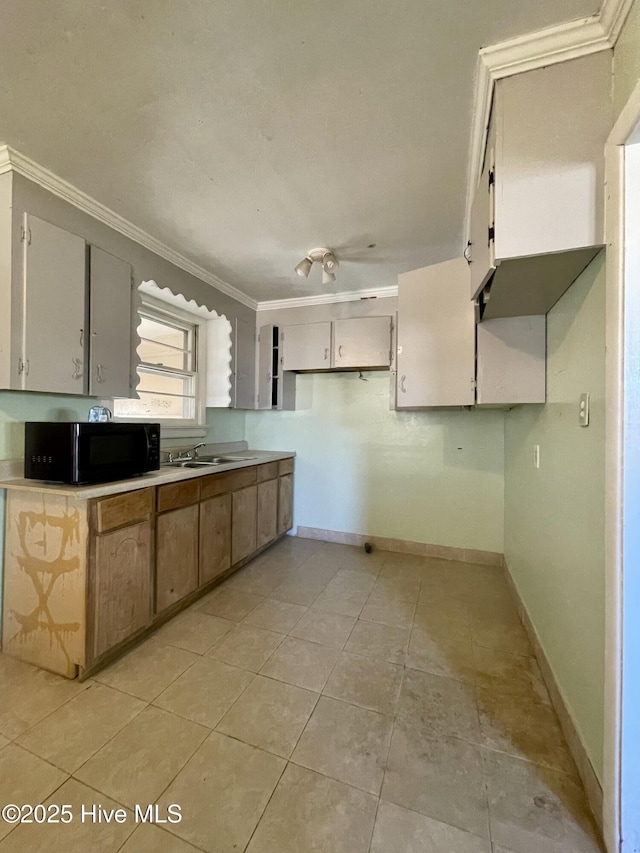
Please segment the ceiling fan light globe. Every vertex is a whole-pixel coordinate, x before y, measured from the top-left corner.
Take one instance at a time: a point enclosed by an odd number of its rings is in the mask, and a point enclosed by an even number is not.
[[[306,257],[296,265],[295,270],[298,276],[308,278],[313,263],[311,259]]]
[[[327,270],[323,268],[322,279],[322,284],[328,284],[333,282],[336,280],[336,276],[332,272],[328,272]]]

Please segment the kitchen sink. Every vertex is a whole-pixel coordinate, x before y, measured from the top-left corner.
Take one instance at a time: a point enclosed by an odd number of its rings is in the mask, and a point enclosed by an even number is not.
[[[215,460],[188,460],[169,462],[162,463],[162,467],[190,468],[211,467],[216,466],[228,460]]]

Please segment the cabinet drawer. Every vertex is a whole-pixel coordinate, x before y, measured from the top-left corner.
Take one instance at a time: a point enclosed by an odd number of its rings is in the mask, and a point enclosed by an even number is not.
[[[294,461],[293,457],[288,459],[282,460],[278,463],[278,472],[280,476],[288,474],[292,474],[294,471]]]
[[[275,479],[278,475],[278,462],[273,462],[257,466],[257,481],[260,483],[268,480]]]
[[[251,467],[230,472],[206,477],[202,482],[202,488],[201,499],[205,499],[229,492],[237,490],[256,483],[257,475],[256,465]]]
[[[144,520],[152,514],[153,508],[153,489],[148,488],[113,496],[95,501],[95,525],[98,533],[102,533],[112,529]]]
[[[187,481],[169,484],[158,487],[157,494],[157,511],[160,512],[192,504],[198,502],[200,498],[200,479],[187,480]]]

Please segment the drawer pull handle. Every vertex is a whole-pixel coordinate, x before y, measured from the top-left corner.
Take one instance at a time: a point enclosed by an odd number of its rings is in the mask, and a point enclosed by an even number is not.
[[[406,389],[404,384],[406,379],[406,375],[402,375],[400,379],[400,384],[399,382],[401,392],[406,394]]]

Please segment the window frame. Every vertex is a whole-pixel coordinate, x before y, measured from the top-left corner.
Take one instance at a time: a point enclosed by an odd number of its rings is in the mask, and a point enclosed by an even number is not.
[[[206,431],[206,320],[199,315],[180,308],[141,292],[139,305],[136,310],[136,321],[141,315],[160,322],[172,323],[182,327],[187,326],[193,329],[194,342],[193,347],[194,370],[190,371],[194,376],[194,418],[162,418],[151,415],[140,418],[114,414],[113,420],[117,422],[134,423],[156,422],[161,425],[163,437],[205,437]],[[144,363],[137,360],[135,372],[138,376],[138,367]]]

